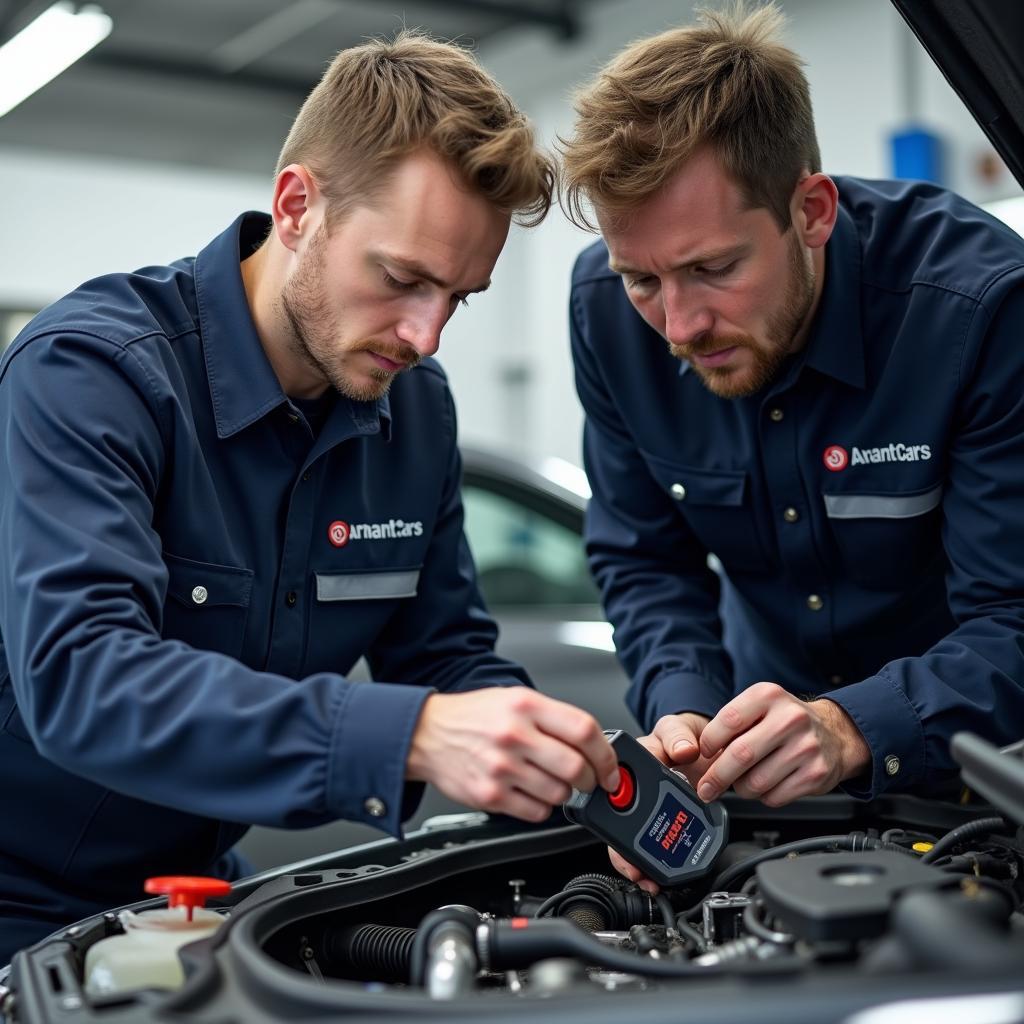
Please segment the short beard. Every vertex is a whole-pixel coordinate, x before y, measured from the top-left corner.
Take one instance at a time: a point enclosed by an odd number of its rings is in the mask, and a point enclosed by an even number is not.
[[[399,371],[388,371],[382,368],[372,368],[365,376],[369,379],[354,379],[343,370],[342,361],[346,355],[360,351],[373,351],[411,367],[420,362],[420,356],[409,346],[396,351],[386,344],[370,340],[351,345],[339,351],[340,337],[340,323],[330,309],[323,281],[323,268],[327,250],[328,230],[323,223],[313,235],[295,272],[282,289],[278,309],[287,322],[289,347],[293,354],[303,361],[320,377],[344,397],[359,402],[375,402],[386,394]]]
[[[795,339],[811,309],[814,295],[814,275],[805,258],[802,246],[794,230],[788,248],[789,278],[785,298],[780,307],[768,317],[766,325],[766,343],[760,347],[747,335],[706,338],[684,348],[670,345],[671,353],[678,358],[687,359],[707,389],[719,397],[729,399],[752,396],[775,380],[786,360],[793,352]],[[700,367],[691,357],[722,350],[731,346],[741,347],[749,350],[754,364],[743,372],[730,367]]]

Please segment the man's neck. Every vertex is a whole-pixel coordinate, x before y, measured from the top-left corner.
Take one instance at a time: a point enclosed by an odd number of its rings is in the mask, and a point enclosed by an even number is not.
[[[293,397],[316,398],[327,388],[321,381],[316,381],[295,353],[277,305],[284,279],[284,266],[274,248],[274,240],[272,235],[264,244],[240,264],[241,276],[251,315],[263,348],[285,394]]]
[[[793,340],[791,352],[795,353],[801,351],[806,344],[820,304],[824,288],[826,264],[826,255],[825,246],[811,250],[812,269],[814,281],[812,299],[807,313],[798,331]]]

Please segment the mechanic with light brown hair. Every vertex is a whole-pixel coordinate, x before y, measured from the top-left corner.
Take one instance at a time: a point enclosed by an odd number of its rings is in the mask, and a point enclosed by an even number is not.
[[[64,923],[137,899],[147,875],[214,873],[234,878],[243,868],[231,849],[250,823],[300,828],[343,818],[375,824],[397,835],[427,782],[469,806],[541,821],[575,787],[617,784],[614,754],[591,715],[530,690],[523,669],[494,655],[495,626],[482,605],[463,531],[455,415],[445,376],[433,360],[442,329],[461,303],[487,288],[512,217],[535,224],[550,206],[554,165],[536,149],[525,117],[468,52],[412,33],[341,52],[298,114],[277,169],[270,215],[244,214],[193,259],[92,280],[43,311],[12,344],[0,364],[0,769],[5,782],[0,840],[0,961]],[[353,683],[344,675],[365,654],[377,683]]]
[[[930,184],[831,177],[822,172],[808,88],[799,58],[778,41],[782,15],[771,6],[704,13],[700,23],[639,41],[614,58],[579,97],[575,132],[564,144],[564,204],[574,221],[604,236],[579,257],[572,280],[571,329],[578,391],[586,413],[584,457],[593,492],[586,523],[587,552],[632,686],[628,700],[657,756],[684,769],[706,801],[729,789],[774,806],[837,787],[866,798],[889,790],[934,790],[953,775],[949,737],[962,728],[1002,743],[1024,735],[1024,345],[1024,241],[957,195]]]

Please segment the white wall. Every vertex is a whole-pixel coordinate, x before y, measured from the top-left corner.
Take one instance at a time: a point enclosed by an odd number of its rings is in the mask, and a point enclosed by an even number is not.
[[[0,221],[4,226],[0,257],[0,307],[45,303],[94,274],[169,260],[195,252],[244,208],[266,208],[270,179],[82,159],[0,149]],[[456,315],[445,336],[441,357],[454,383],[464,441],[498,447],[521,454],[556,454],[577,462],[581,418],[572,384],[566,318],[569,272],[576,253],[590,240],[555,211],[538,230],[515,230],[497,269],[492,289]],[[907,121],[903,85],[906,29],[888,0],[782,0],[791,18],[786,41],[807,60],[825,168],[833,172],[885,177],[889,170],[887,134]],[[580,42],[566,47],[540,31],[525,31],[483,50],[482,59],[534,119],[539,137],[547,143],[572,129],[571,91],[628,41],[692,19],[692,4],[678,0],[615,1],[581,6],[588,25]],[[1011,180],[985,186],[973,173],[971,165],[988,144],[954,94],[921,51],[916,58],[920,75],[919,119],[951,141],[950,185],[980,201],[1015,188]]]
[[[3,147],[0,151],[0,221],[3,225],[3,242],[0,246],[0,307],[28,308],[49,302],[91,277],[114,270],[129,270],[194,254],[245,209],[266,207],[271,180],[181,167],[158,168],[151,164],[68,156],[56,160],[52,155]]]

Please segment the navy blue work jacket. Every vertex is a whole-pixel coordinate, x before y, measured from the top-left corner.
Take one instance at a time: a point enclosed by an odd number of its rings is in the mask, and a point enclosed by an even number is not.
[[[775,381],[753,396],[729,401],[713,395],[630,305],[619,277],[608,270],[605,244],[590,246],[576,262],[571,300],[571,332],[578,390],[586,413],[584,456],[594,494],[587,517],[586,542],[623,662],[631,677],[630,707],[648,729],[664,714],[690,710],[710,716],[753,681],[771,680],[804,697],[826,695],[847,710],[873,752],[870,772],[844,786],[855,795],[929,788],[952,773],[949,738],[963,728],[1003,743],[1024,737],[1024,240],[965,201],[931,185],[836,178],[842,207],[826,252],[824,292],[807,343]],[[721,576],[708,569],[709,552],[721,562]]]
[[[0,366],[0,776],[3,780],[0,840],[0,957],[66,921],[140,897],[145,876],[238,870],[223,857],[249,823],[301,828],[342,818],[372,823],[396,835],[423,788],[403,782],[407,750],[423,702],[430,692],[525,683],[524,671],[493,654],[496,627],[483,608],[463,530],[455,415],[445,376],[431,360],[396,379],[388,397],[364,404],[338,397],[317,437],[282,389],[254,331],[238,265],[265,236],[270,219],[247,214],[193,259],[89,282],[41,313],[11,345]],[[380,684],[349,682],[344,676],[363,654]]]

